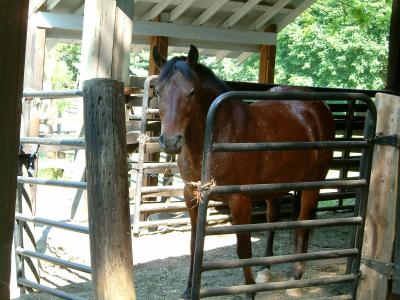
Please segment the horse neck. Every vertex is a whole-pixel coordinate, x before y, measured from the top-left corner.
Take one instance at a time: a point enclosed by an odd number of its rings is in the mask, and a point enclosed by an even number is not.
[[[203,146],[205,135],[206,119],[208,111],[214,99],[226,90],[221,90],[214,86],[208,86],[204,84],[202,89],[199,92],[196,99],[197,106],[195,112],[185,135],[185,144],[187,152],[192,158],[194,160],[201,161],[202,157]],[[217,114],[217,118],[229,122],[233,115],[232,112],[237,105],[236,101],[230,101],[218,109]]]

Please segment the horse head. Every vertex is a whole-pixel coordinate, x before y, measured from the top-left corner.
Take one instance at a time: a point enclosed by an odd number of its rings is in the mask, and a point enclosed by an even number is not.
[[[153,48],[153,58],[156,64],[161,70],[156,89],[162,125],[159,141],[161,147],[166,153],[176,154],[180,152],[185,141],[185,133],[191,121],[199,109],[196,99],[201,88],[201,82],[195,71],[198,61],[199,54],[196,46],[191,46],[189,53],[187,57],[173,57],[168,61],[159,54],[157,48]]]

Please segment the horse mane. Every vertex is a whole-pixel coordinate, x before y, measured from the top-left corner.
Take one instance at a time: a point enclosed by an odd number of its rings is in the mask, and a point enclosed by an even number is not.
[[[186,62],[186,56],[175,56],[167,61],[162,68],[159,77],[159,82],[168,79],[176,70],[182,73],[186,80],[192,80],[196,74],[204,84],[208,87],[212,87],[217,90],[221,93],[229,91],[228,87],[223,81],[219,79],[211,69],[197,62],[194,72]]]

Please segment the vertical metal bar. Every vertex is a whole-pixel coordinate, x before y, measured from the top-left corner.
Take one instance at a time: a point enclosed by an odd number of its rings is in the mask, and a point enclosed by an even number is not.
[[[196,237],[193,269],[192,282],[191,300],[198,300],[200,297],[201,277],[202,269],[205,235],[205,231],[207,223],[207,209],[209,200],[207,191],[202,194],[202,200],[199,204],[197,225],[196,232]],[[202,186],[209,182],[212,178],[210,172],[210,158],[212,150],[212,144],[214,128],[215,113],[218,107],[227,97],[223,98],[219,97],[212,104],[207,115],[203,153],[201,183]]]
[[[367,207],[372,162],[373,150],[373,144],[369,148],[363,149],[360,164],[360,177],[365,178],[367,183],[357,194],[355,208],[355,212],[357,215],[362,217],[362,224],[355,227],[354,242],[354,247],[358,249],[360,255],[354,257],[351,261],[351,271],[354,275],[359,273],[363,239],[364,231],[365,219]],[[376,111],[369,110],[366,117],[364,131],[364,139],[374,138],[376,127]],[[356,299],[356,296],[358,281],[354,281],[352,293],[353,295],[353,299]]]
[[[19,248],[24,248],[23,237],[23,224],[20,220],[15,222],[14,237],[14,243],[15,249],[21,247]],[[21,278],[25,278],[25,274],[24,257],[19,255],[15,252],[16,271],[16,275],[17,279],[23,277]],[[19,183],[18,182],[17,187],[16,211],[17,212],[22,214],[22,194],[23,184]],[[20,285],[20,293],[25,295],[26,290],[25,286]],[[22,174],[22,165],[20,161],[18,175],[21,176]]]
[[[348,109],[346,113],[346,127],[344,135],[344,138],[349,139],[351,139],[352,135],[353,129],[354,111],[353,105],[355,104],[355,100],[350,100],[348,104]],[[341,168],[339,178],[344,178],[348,176],[349,165],[345,165]],[[347,148],[343,150],[342,157],[344,159],[348,159],[350,156],[350,152]],[[339,207],[339,209],[343,207],[343,198],[339,198],[338,209]],[[346,191],[342,189],[339,191],[343,192]]]
[[[151,81],[157,78],[157,75],[154,75],[147,78],[144,83],[144,90],[142,106],[142,111],[141,120],[139,141],[138,150],[138,165],[136,181],[134,212],[133,226],[132,230],[135,235],[139,234],[140,212],[142,194],[141,192],[143,180],[143,166],[145,153],[146,139],[145,139],[147,124],[147,115],[149,102],[150,96],[149,98],[150,87]]]

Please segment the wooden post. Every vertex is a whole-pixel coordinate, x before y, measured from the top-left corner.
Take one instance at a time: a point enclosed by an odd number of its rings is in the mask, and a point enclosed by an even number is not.
[[[83,89],[87,171],[88,196],[89,204],[89,222],[93,291],[95,299],[125,299],[130,300],[135,299],[130,223],[127,157],[124,92],[122,83],[111,79],[93,79],[84,82]]]
[[[388,62],[387,79],[387,83],[386,88],[394,91],[398,94],[400,94],[400,0],[393,0],[389,40],[389,51]]]
[[[0,131],[0,214],[0,299],[10,299],[10,291],[9,287],[10,281],[11,263],[12,240],[15,217],[16,181],[18,166],[18,156],[21,110],[21,104],[23,84],[27,23],[29,0],[15,0],[13,1],[8,1],[1,5],[0,16],[0,38],[1,42],[0,51],[0,73],[2,77],[0,81],[0,88],[2,95],[0,114],[0,127],[6,129]]]
[[[133,1],[129,0],[86,0],[83,26],[82,41],[82,63],[81,67],[82,77],[82,81],[93,78],[113,78],[124,82],[128,87],[129,83],[129,56],[132,39],[133,20]]]
[[[158,75],[159,74],[159,70],[157,66],[155,64],[153,58],[151,54],[154,47],[157,47],[161,55],[167,58],[168,54],[168,38],[166,37],[157,36],[153,36],[151,37],[150,38],[150,54],[149,61],[148,76],[154,75]]]
[[[398,194],[399,158],[399,148],[391,146],[376,144],[374,148],[372,167],[371,179],[369,191],[368,203],[363,246],[361,271],[363,276],[359,283],[357,294],[357,299],[387,299],[389,293],[390,267],[393,257],[393,252],[396,223],[396,211],[400,207],[396,207]],[[390,135],[396,134],[399,138],[400,132],[400,97],[384,94],[377,94],[376,97],[378,114],[377,127],[377,134]]]
[[[260,48],[260,60],[259,79],[259,83],[274,83],[275,68],[276,52],[276,46],[274,45],[261,45]],[[268,32],[276,32],[276,26],[271,26],[265,31]]]

